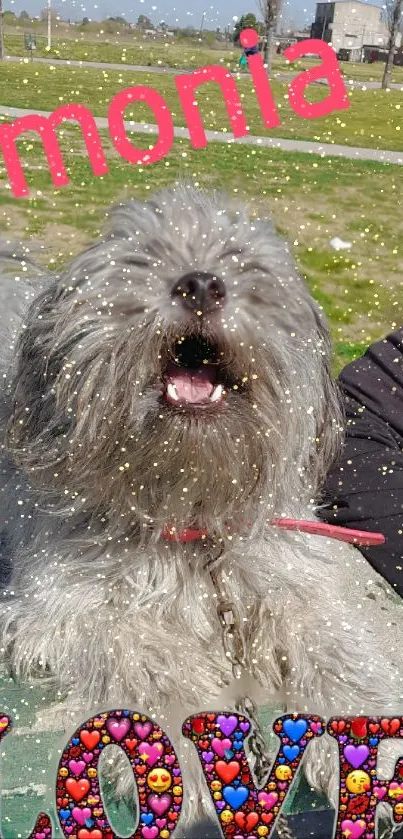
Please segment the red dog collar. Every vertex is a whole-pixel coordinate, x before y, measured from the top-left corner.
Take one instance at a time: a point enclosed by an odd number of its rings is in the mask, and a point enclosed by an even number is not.
[[[377,546],[385,543],[385,538],[383,534],[379,533],[356,530],[320,522],[281,518],[270,521],[272,525],[291,531],[296,531],[303,532],[314,535],[320,535],[337,540],[363,546]],[[207,539],[207,534],[204,530],[193,528],[187,528],[178,532],[174,527],[166,526],[162,532],[162,538],[170,542],[179,542],[183,543]]]

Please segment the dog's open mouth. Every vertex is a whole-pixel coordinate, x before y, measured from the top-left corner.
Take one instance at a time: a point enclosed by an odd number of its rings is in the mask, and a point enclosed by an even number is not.
[[[190,336],[176,342],[173,349],[173,357],[168,363],[163,374],[164,390],[164,398],[170,405],[195,407],[218,406],[224,402],[229,389],[233,389],[236,384],[235,380],[231,378],[226,368],[222,353],[217,346],[202,337]]]

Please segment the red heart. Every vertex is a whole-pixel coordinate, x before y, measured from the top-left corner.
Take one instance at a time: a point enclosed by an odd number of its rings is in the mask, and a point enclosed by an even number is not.
[[[194,732],[198,734],[202,734],[205,730],[205,724],[203,719],[195,719],[192,725],[193,727]]]
[[[80,829],[78,833],[78,839],[102,839],[102,833],[101,831],[97,829],[89,830],[85,828],[84,829]]]
[[[147,767],[144,765],[137,765],[135,768],[135,770],[139,775],[143,775],[146,771]]]
[[[204,750],[206,750],[209,748],[210,742],[209,740],[200,740],[199,743],[200,748]]]
[[[207,718],[210,722],[214,722],[216,718],[216,714],[207,714]]]
[[[240,765],[238,761],[231,761],[227,763],[221,760],[216,763],[215,767],[217,774],[224,782],[228,784],[232,782],[236,777],[239,773],[241,769]]]
[[[270,824],[274,817],[274,814],[272,813],[266,813],[262,812],[260,817],[264,824]]]
[[[178,813],[174,812],[169,812],[168,815],[168,819],[172,821],[176,821],[178,818]]]
[[[374,734],[378,731],[380,727],[378,723],[370,723],[369,725],[369,729],[372,734]]]
[[[126,738],[124,742],[126,746],[129,751],[134,751],[138,743],[137,739],[131,738]]]
[[[351,730],[353,734],[356,738],[361,739],[365,737],[367,733],[367,729],[368,719],[365,717],[358,717],[353,719],[351,723]]]
[[[66,781],[65,786],[67,791],[71,796],[75,802],[81,801],[86,795],[90,788],[90,782],[86,779],[77,780],[69,777]]]
[[[80,732],[80,738],[82,742],[88,750],[91,751],[96,747],[102,737],[98,731],[92,731],[84,730]]]

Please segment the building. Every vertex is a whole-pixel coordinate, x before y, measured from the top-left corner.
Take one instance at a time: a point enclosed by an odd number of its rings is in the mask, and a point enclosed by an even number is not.
[[[331,44],[337,53],[339,58],[343,60],[360,61],[368,61],[382,59],[387,53],[389,38],[389,31],[386,23],[382,17],[382,8],[377,5],[359,0],[335,0],[331,2],[317,2],[315,19],[311,29],[311,37],[324,40]],[[397,47],[401,45],[401,35],[398,35]]]

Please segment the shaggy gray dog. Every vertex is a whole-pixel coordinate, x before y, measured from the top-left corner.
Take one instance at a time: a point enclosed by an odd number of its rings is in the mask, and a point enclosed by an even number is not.
[[[182,827],[213,808],[193,746],[181,736],[181,723],[191,713],[234,706],[233,701],[242,690],[263,702],[282,703],[286,710],[330,715],[403,713],[403,642],[401,602],[355,548],[321,537],[287,532],[269,523],[277,516],[312,519],[323,478],[339,446],[341,420],[336,390],[329,371],[329,334],[322,314],[299,275],[288,249],[267,221],[254,221],[224,198],[211,198],[188,187],[177,187],[144,203],[133,201],[118,207],[110,217],[110,232],[54,278],[34,268],[26,254],[3,253],[1,362],[3,442],[3,561],[11,563],[11,578],[1,606],[0,626],[7,662],[20,679],[53,679],[66,698],[56,710],[70,731],[96,711],[125,706],[155,715],[174,741],[184,772],[185,800]],[[223,595],[235,605],[245,648],[244,675],[234,688],[231,665],[224,651],[210,567],[219,575]],[[305,770],[312,784],[338,802],[336,745],[329,737],[310,744]],[[204,529],[207,538],[190,542],[168,541],[162,537],[166,527]]]

